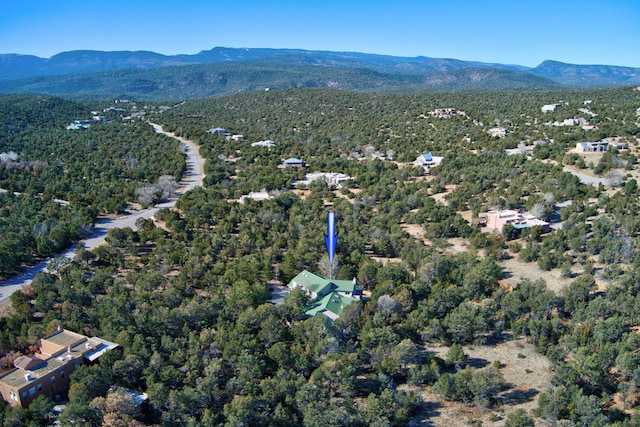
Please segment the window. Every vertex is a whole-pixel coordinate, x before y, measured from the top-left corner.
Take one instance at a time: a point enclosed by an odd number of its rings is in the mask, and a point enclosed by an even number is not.
[[[37,388],[33,387],[29,389],[29,395],[32,396],[36,394],[36,389]]]
[[[63,379],[65,376],[65,372],[63,371],[61,371],[60,374]]]
[[[14,391],[10,391],[10,398],[14,400],[18,400],[18,396],[17,395]]]
[[[55,383],[56,379],[55,376],[52,376],[51,378],[51,382],[54,383]]]
[[[22,391],[22,396],[23,398],[27,398],[27,393],[25,390],[23,393]]]
[[[41,391],[42,389],[42,384],[38,384],[37,387],[38,391]]]

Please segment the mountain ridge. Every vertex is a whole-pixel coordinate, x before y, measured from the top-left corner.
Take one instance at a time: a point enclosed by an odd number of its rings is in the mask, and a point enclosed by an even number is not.
[[[164,83],[157,80],[160,75],[171,80],[180,75],[191,75],[193,69],[180,70],[180,67],[236,65],[235,69],[224,69],[225,73],[257,72],[256,84],[240,85],[241,75],[231,77],[238,85],[226,91],[221,88],[203,87],[199,82],[192,80],[194,87],[178,90],[179,81],[173,87],[172,98],[188,98],[210,94],[219,95],[249,90],[253,87],[333,87],[328,83],[321,82],[318,74],[323,72],[330,77],[354,80],[359,72],[371,85],[343,80],[343,86],[352,90],[375,90],[381,87],[386,91],[402,92],[452,90],[534,90],[565,87],[578,88],[640,85],[640,68],[600,65],[577,65],[548,60],[533,68],[518,65],[489,63],[448,58],[406,57],[354,52],[341,52],[295,49],[215,47],[195,54],[165,55],[149,51],[111,51],[81,50],[62,52],[47,58],[17,54],[0,54],[0,93],[33,93],[39,90],[46,94],[61,95],[77,95],[64,86],[76,81],[102,81],[98,86],[137,96],[156,98]],[[125,70],[137,71],[138,83],[109,81],[120,77],[112,72]],[[261,66],[279,67],[278,75],[255,68]],[[301,67],[316,67],[321,71],[305,68],[306,78]],[[381,73],[374,76],[363,70]],[[350,74],[345,70],[360,70]],[[80,85],[81,93],[87,94]],[[211,74],[211,70],[202,72]]]
[[[156,101],[202,98],[262,90],[296,88],[326,88],[349,91],[391,93],[516,90],[546,90],[561,89],[565,87],[546,78],[507,70],[470,68],[423,75],[385,73],[366,68],[340,68],[311,65],[225,62],[144,69],[125,69],[91,73],[36,77],[31,77],[13,81],[0,81],[0,93],[23,93],[55,95],[74,98],[121,95],[135,99]]]

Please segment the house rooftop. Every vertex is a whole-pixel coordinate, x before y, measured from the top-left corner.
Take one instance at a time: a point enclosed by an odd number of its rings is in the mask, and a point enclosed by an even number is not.
[[[333,290],[339,292],[352,292],[354,287],[354,282],[351,280],[329,280],[305,270],[295,276],[289,284],[290,289],[296,286],[299,286],[306,290],[316,294],[323,290],[329,285],[334,284]]]
[[[62,329],[40,340],[42,352],[35,355],[23,356],[16,359],[15,368],[0,377],[0,382],[15,388],[19,388],[69,363],[73,360],[83,358],[89,361],[94,361],[107,351],[119,346],[116,344],[97,337],[90,338],[74,332]]]
[[[43,363],[43,360],[33,356],[29,355],[23,355],[14,360],[14,366],[20,369],[29,370],[34,368]]]
[[[333,292],[314,302],[306,312],[307,315],[314,316],[318,314],[324,314],[333,320],[337,319],[342,313],[344,309],[352,303],[360,299],[348,297],[341,295],[337,292]]]
[[[294,163],[303,163],[303,160],[296,158],[289,158],[284,161],[285,164]]]
[[[74,346],[79,343],[86,340],[87,337],[68,330],[63,329],[43,338],[41,340],[55,345],[61,350],[70,346]]]

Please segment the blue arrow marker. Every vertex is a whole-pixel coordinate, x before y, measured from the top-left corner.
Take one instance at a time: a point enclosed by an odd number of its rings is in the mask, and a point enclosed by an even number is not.
[[[335,253],[338,237],[337,233],[335,229],[335,212],[328,212],[328,220],[327,235],[325,235],[325,240],[329,258],[330,264],[333,264],[333,261]]]

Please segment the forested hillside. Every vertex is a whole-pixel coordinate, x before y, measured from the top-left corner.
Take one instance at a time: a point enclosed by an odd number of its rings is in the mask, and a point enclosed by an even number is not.
[[[90,230],[97,215],[124,211],[128,203],[137,201],[136,190],[148,183],[155,183],[161,175],[169,175],[179,180],[185,167],[184,158],[176,141],[154,133],[150,126],[140,121],[123,121],[120,116],[123,112],[98,113],[104,117],[104,122],[92,120],[92,110],[109,105],[78,103],[51,97],[21,96],[2,96],[0,103],[0,189],[8,190],[0,195],[1,216],[0,221],[0,278],[18,270],[23,262],[29,262],[36,258],[53,255],[82,237]],[[71,130],[66,127],[77,120],[87,120],[92,123],[84,130]]]
[[[226,63],[174,66],[149,69],[129,69],[83,74],[37,77],[0,82],[0,93],[24,93],[47,94],[77,98],[90,98],[120,94],[137,99],[163,101],[202,98],[271,89],[302,88],[330,88],[353,91],[388,93],[407,93],[476,90],[534,90],[558,88],[563,86],[548,79],[520,72],[497,69],[466,69],[447,72],[435,72],[427,75],[387,73],[364,68],[337,68],[311,65],[268,63],[239,63]]]
[[[163,73],[168,81],[175,70],[168,68],[201,64],[212,65],[214,70],[221,66],[223,70],[230,65],[249,72],[257,67],[266,65],[279,68],[281,73],[286,74],[293,69],[297,70],[288,79],[303,71],[312,81],[318,72],[336,76],[336,69],[357,71],[364,70],[380,73],[378,77],[384,76],[398,92],[410,92],[416,89],[397,76],[428,76],[432,78],[461,75],[460,86],[450,85],[449,90],[480,90],[515,89],[509,80],[517,80],[522,88],[550,87],[557,84],[578,87],[605,87],[628,86],[640,83],[639,68],[604,65],[576,65],[547,60],[534,68],[519,65],[477,62],[451,58],[403,57],[353,52],[338,52],[295,49],[239,48],[216,47],[193,55],[182,54],[169,56],[147,51],[111,51],[78,50],[59,53],[49,58],[42,58],[30,55],[0,54],[0,80],[9,84],[0,85],[4,92],[32,92],[39,88],[41,93],[58,94],[67,94],[74,90],[81,91],[85,88],[83,80],[102,79],[107,89],[115,85],[108,76],[129,75],[132,71],[135,75],[153,79],[156,73],[146,74],[144,70],[167,68]],[[480,70],[487,71],[491,76],[507,70],[508,76],[485,83],[476,80],[472,88],[465,81],[467,74],[464,70],[469,70],[471,75],[478,75]],[[86,73],[97,73],[117,70],[125,73],[106,73],[91,77]],[[43,76],[76,75],[61,79],[47,79]],[[276,78],[269,86],[281,88],[298,86],[281,86]],[[440,88],[423,85],[422,90],[436,90]],[[149,93],[124,92],[139,97]],[[75,83],[72,87],[60,85],[64,81]],[[103,93],[98,86],[94,94]]]
[[[640,92],[626,88],[610,90],[388,95],[309,89],[274,90],[190,101],[161,110],[149,104],[147,116],[167,129],[198,143],[207,159],[205,187],[184,195],[173,212],[165,210],[136,230],[110,230],[106,244],[89,253],[80,249],[74,262],[51,274],[39,274],[30,287],[11,297],[15,313],[0,320],[0,347],[7,363],[58,326],[111,340],[122,347],[103,356],[98,364],[74,372],[67,406],[59,420],[64,424],[100,425],[107,420],[165,425],[284,425],[323,426],[406,425],[412,422],[438,425],[453,402],[459,402],[462,420],[510,425],[636,425],[640,312],[638,301],[640,195],[636,180]],[[327,211],[336,212],[338,228],[338,279],[356,279],[367,298],[348,307],[334,323],[323,315],[304,318],[308,298],[299,288],[289,293],[283,304],[270,304],[270,291],[305,269],[326,275],[325,235]],[[506,360],[470,359],[468,353],[492,349],[522,337],[549,361],[552,378],[543,390],[529,389],[504,373],[524,362],[525,354]],[[531,211],[560,225],[547,232],[536,226],[518,235],[512,228],[492,233],[473,220],[501,207]],[[42,411],[53,403],[44,397],[31,409],[4,408],[3,425],[45,424]],[[148,393],[150,409],[142,413],[124,399],[118,407],[106,394],[112,384]],[[591,163],[573,150],[577,143],[612,137],[621,144]],[[570,163],[594,174],[625,173],[618,181],[609,176],[608,185],[588,186],[562,168]],[[312,171],[345,173],[352,177],[339,188],[320,181],[293,186]],[[504,273],[504,262],[516,259],[540,274],[509,284]],[[412,161],[427,151],[445,158],[427,173]],[[550,289],[541,277],[550,270],[561,271],[568,284],[560,289]],[[271,192],[271,200],[236,202],[240,196],[263,189]],[[239,142],[207,131],[218,126],[245,137]],[[304,159],[308,169],[281,168],[284,158]],[[123,126],[147,136],[143,121],[132,121]],[[588,125],[564,125],[564,120],[585,116]],[[454,107],[457,114],[440,118],[434,111]],[[504,138],[490,135],[495,126],[509,131]],[[250,144],[268,139],[276,143],[271,149]],[[542,113],[542,105],[558,103],[554,111]]]

